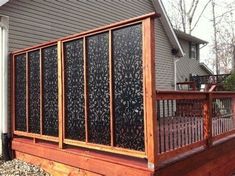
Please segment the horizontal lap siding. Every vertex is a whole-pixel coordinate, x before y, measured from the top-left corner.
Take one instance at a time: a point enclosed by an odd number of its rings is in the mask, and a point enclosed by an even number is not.
[[[181,82],[185,81],[186,77],[189,81],[189,74],[205,75],[209,75],[208,74],[200,65],[198,60],[194,59],[189,59],[189,45],[188,41],[182,40],[180,40],[181,46],[182,46],[185,53],[185,56],[182,58],[180,60],[177,64],[177,82]]]
[[[160,20],[156,18],[155,23],[155,41],[156,45],[155,56],[155,61],[156,67],[155,65],[156,75],[156,89],[161,90],[170,90],[174,89],[174,59],[172,54],[171,53],[172,47],[169,40],[167,35]]]
[[[10,51],[20,49],[31,46],[62,37],[92,29],[112,23],[154,12],[154,8],[151,1],[141,0],[136,1],[128,0],[129,1],[124,0],[110,1],[112,0],[87,1],[83,0],[79,1],[75,0],[66,1],[62,0],[43,0],[11,0],[0,8],[0,14],[5,15],[10,17],[10,28],[9,33]]]

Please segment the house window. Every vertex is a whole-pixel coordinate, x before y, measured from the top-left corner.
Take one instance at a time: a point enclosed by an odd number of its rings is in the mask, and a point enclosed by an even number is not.
[[[199,48],[198,44],[192,43],[190,43],[189,51],[189,55],[190,59],[194,59],[198,60],[199,58]]]

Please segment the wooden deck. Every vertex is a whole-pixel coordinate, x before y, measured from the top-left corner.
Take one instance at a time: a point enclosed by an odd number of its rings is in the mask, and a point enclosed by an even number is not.
[[[154,18],[159,15],[153,13],[113,24],[96,29],[28,48],[12,53],[11,64],[11,87],[12,143],[12,148],[16,158],[40,165],[45,169],[55,175],[125,176],[182,175],[205,175],[214,174],[218,169],[220,174],[232,171],[235,158],[234,154],[235,146],[235,92],[195,92],[155,91],[154,34]],[[200,173],[205,167],[207,172]],[[229,160],[232,164],[225,165]],[[122,48],[127,45],[127,49]],[[123,59],[123,55],[128,58]]]

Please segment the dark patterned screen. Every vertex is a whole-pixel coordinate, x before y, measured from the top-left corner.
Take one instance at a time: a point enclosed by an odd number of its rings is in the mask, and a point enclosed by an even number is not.
[[[144,129],[143,106],[143,92],[142,53],[142,37],[141,24],[131,26],[127,27],[113,31],[113,48],[114,86],[115,127],[115,132],[116,146],[126,148],[143,151],[144,149]]]
[[[40,133],[40,51],[38,50],[36,51],[31,52],[28,54],[29,70],[29,132],[36,133]]]
[[[108,53],[109,49],[109,42],[108,33],[103,33],[87,38],[87,56],[88,90],[88,134],[89,138],[88,141],[94,143],[110,145],[110,112],[109,89],[109,57]]]
[[[64,59],[65,67],[64,65],[65,71],[65,102],[66,100],[65,107],[66,116],[65,119],[65,132],[66,138],[79,140],[84,141],[85,139],[85,127],[84,94],[84,70],[83,47],[83,41],[81,38],[80,40],[76,40],[71,42],[68,42],[64,44]]]
[[[15,125],[16,130],[22,131],[26,131],[26,54],[22,54],[15,57],[15,70],[16,68],[15,75],[15,112],[16,118],[15,122],[16,126]]]
[[[43,134],[53,136],[58,136],[58,82],[57,75],[58,77],[57,70],[57,46],[51,46],[53,47],[49,47],[42,50],[43,71]]]

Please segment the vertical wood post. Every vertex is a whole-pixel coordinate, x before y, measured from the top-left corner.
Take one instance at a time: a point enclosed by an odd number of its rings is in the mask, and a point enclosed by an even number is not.
[[[28,59],[29,61],[28,56],[29,54],[30,53],[26,52],[26,131],[29,132],[29,63]]]
[[[146,136],[145,134],[146,142],[146,150],[148,161],[148,168],[151,170],[155,170],[157,163],[157,156],[158,152],[157,145],[157,127],[156,106],[156,96],[155,91],[156,93],[155,84],[155,51],[154,30],[154,19],[150,18],[146,18],[148,19],[143,20],[143,50],[144,80],[144,106],[145,122]]]
[[[43,132],[43,86],[42,88],[43,84],[43,79],[42,74],[43,70],[42,66],[43,68],[42,59],[42,51],[41,47],[39,51],[40,53],[40,133],[42,136]]]
[[[15,62],[14,55],[10,54],[11,64],[11,68],[9,73],[11,74],[10,80],[11,82],[11,102],[12,100],[11,105],[11,119],[12,117],[11,121],[12,120],[11,122],[12,126],[11,130],[12,128],[12,136],[13,138],[13,134],[15,130]]]
[[[85,134],[86,138],[85,136],[86,139],[85,140],[87,144],[88,140],[88,91],[87,84],[88,86],[87,79],[87,58],[86,43],[86,37],[83,37],[83,49],[84,65],[84,100],[85,108],[84,106],[85,114]]]
[[[110,129],[111,135],[110,133],[111,139],[111,146],[114,146],[114,117],[113,113],[114,115],[113,100],[113,69],[112,64],[113,66],[112,55],[112,32],[113,31],[109,30],[109,83],[110,99]]]
[[[234,126],[232,126],[234,130],[235,126],[235,97],[232,97],[232,108],[231,106],[232,110],[232,114],[233,124],[232,125]]]
[[[203,119],[204,139],[206,142],[206,147],[210,147],[212,144],[212,95],[213,94],[209,93],[208,92],[206,100],[203,106]]]
[[[58,41],[57,45],[58,61],[57,60],[58,64],[58,110],[59,126],[59,148],[63,148],[63,95],[62,97],[63,93],[62,86],[63,86],[62,81],[62,42],[60,41]]]

